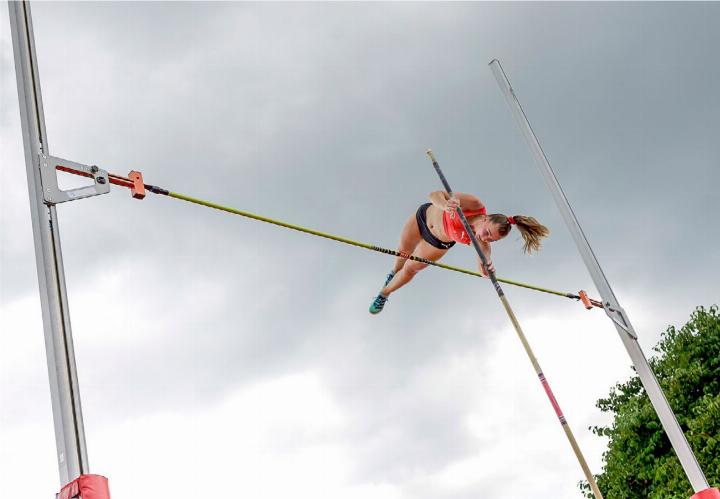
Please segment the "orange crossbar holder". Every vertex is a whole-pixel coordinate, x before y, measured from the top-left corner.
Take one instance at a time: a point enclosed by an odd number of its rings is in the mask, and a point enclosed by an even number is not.
[[[584,290],[580,290],[578,294],[579,294],[580,299],[583,303],[585,307],[585,308],[589,310],[593,308],[593,306],[590,301],[588,297],[586,292]]]
[[[132,170],[128,175],[133,184],[131,188],[131,193],[133,198],[138,199],[142,199],[146,196],[145,189],[143,178],[141,172],[136,171]]]
[[[78,478],[64,486],[57,495],[57,499],[110,499],[110,495],[108,483],[108,479],[102,475],[85,474],[78,477]]]

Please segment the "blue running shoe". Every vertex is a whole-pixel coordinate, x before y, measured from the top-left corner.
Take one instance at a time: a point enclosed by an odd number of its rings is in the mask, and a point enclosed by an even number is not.
[[[395,275],[396,273],[393,269],[388,275],[384,284],[383,288],[387,286]]]
[[[374,300],[369,309],[370,314],[376,314],[380,313],[383,309],[388,299],[388,298],[380,293]]]

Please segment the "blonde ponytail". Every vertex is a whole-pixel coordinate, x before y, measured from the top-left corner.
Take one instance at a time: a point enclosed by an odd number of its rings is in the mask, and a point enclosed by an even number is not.
[[[512,217],[508,217],[502,214],[487,215],[491,222],[499,225],[499,232],[500,236],[504,236],[509,233],[512,225],[516,225],[524,241],[523,251],[527,254],[539,251],[541,247],[541,239],[548,236],[550,232],[548,228],[541,224],[533,217],[518,215]]]

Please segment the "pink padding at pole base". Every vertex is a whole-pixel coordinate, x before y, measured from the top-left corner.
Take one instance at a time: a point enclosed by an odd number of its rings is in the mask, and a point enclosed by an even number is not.
[[[690,499],[720,499],[720,489],[716,488],[710,488],[703,490],[696,493]]]
[[[65,485],[57,496],[57,499],[71,499],[75,498],[86,499],[110,499],[109,487],[107,478],[99,475],[86,474],[80,476],[75,480]]]

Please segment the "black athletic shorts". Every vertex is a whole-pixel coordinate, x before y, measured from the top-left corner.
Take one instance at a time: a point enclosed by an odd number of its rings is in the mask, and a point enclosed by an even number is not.
[[[419,207],[416,213],[416,218],[419,230],[424,240],[434,247],[446,250],[455,245],[455,242],[445,242],[440,240],[433,235],[427,225],[426,214],[427,210],[431,203],[426,203]]]

